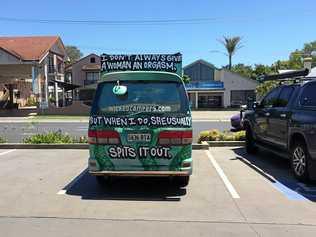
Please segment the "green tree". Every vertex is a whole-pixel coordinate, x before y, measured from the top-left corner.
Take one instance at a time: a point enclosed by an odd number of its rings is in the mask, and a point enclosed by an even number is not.
[[[189,83],[191,79],[188,75],[184,74],[183,73],[182,80],[185,84]]]
[[[228,65],[228,69],[231,70],[232,66],[232,58],[235,54],[239,48],[240,49],[242,47],[241,42],[241,37],[238,36],[234,37],[227,37],[223,36],[223,39],[220,39],[219,41],[225,48],[227,52],[227,54],[229,61]]]
[[[306,43],[304,44],[303,49],[299,50],[298,49],[290,53],[289,58],[288,60],[281,61],[277,61],[274,65],[278,70],[287,69],[299,69],[303,68],[304,64],[304,58],[307,57],[311,57],[312,55],[312,67],[316,67],[316,56],[311,54],[316,51],[316,41],[311,41],[313,42]]]
[[[253,74],[253,70],[252,66],[247,65],[243,64],[237,64],[232,66],[231,71],[239,74],[245,77],[252,78]]]
[[[278,73],[278,70],[294,69],[295,70],[302,69],[304,65],[304,57],[312,57],[312,67],[316,67],[316,54],[315,56],[316,48],[316,40],[309,43],[305,43],[301,50],[296,50],[290,53],[288,60],[279,60],[274,63],[270,66],[261,64],[256,64],[252,66],[241,64],[237,64],[231,67],[231,71],[233,71],[242,75],[254,79],[258,79],[259,75],[269,74],[273,74]],[[256,90],[259,97],[263,96],[272,89],[278,85],[278,81],[267,81],[269,82],[264,82],[259,85]]]
[[[250,66],[251,65],[237,64],[232,66],[231,71],[235,72],[245,77],[247,77],[253,79],[257,79],[258,77],[258,76],[266,74],[276,73],[276,70],[272,67],[266,65],[260,64],[255,64],[254,67]]]
[[[65,46],[66,52],[69,58],[69,63],[71,64],[75,62],[80,59],[83,55],[82,53],[76,46],[68,45],[69,46]]]
[[[265,82],[264,82],[258,85],[256,89],[256,92],[259,98],[261,98],[274,88],[278,86],[280,84],[276,81],[267,81]]]
[[[255,64],[252,77],[253,79],[257,79],[259,77],[257,76],[270,74],[274,73],[278,73],[277,72],[273,67],[261,64]]]

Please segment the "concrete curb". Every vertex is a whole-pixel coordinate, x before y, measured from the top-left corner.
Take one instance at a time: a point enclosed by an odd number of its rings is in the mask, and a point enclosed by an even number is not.
[[[0,144],[0,149],[88,149],[90,145],[86,144],[32,144],[14,143],[3,143],[5,144]]]
[[[5,144],[0,144],[0,149],[89,149],[89,144],[33,144],[13,143],[3,143]],[[192,149],[195,150],[208,150],[209,146],[208,144],[192,144]]]
[[[205,142],[210,147],[226,147],[239,146],[243,146],[245,145],[245,141],[207,141],[209,142]],[[202,143],[204,144],[204,142]]]
[[[195,150],[208,150],[209,149],[209,145],[207,144],[192,144],[192,149]]]

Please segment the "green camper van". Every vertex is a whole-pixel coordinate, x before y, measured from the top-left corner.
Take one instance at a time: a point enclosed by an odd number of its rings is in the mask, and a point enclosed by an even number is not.
[[[162,71],[134,71],[127,70],[102,73],[102,79],[98,84],[92,104],[91,114],[89,122],[88,140],[90,145],[89,170],[90,174],[96,176],[97,181],[102,184],[112,176],[154,176],[169,177],[173,183],[182,187],[187,185],[192,171],[192,120],[188,97],[181,77],[175,73]]]

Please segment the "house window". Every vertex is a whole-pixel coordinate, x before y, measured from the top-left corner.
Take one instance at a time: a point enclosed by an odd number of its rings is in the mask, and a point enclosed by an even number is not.
[[[90,59],[90,63],[95,63],[95,57],[91,57]]]
[[[54,58],[51,56],[49,56],[48,59],[48,72],[50,73],[54,73],[55,69],[54,71],[55,68],[54,67]]]
[[[87,72],[86,75],[86,79],[89,81],[98,81],[99,79],[99,72]]]

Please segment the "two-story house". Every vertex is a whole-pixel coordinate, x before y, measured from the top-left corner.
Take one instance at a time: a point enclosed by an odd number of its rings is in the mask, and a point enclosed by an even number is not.
[[[72,84],[80,86],[81,87],[75,90],[74,91],[73,99],[75,100],[79,100],[79,90],[84,87],[93,84],[97,83],[97,82],[100,78],[100,57],[97,55],[92,53],[80,59],[74,63],[66,67],[65,71],[66,71],[65,75],[66,79],[67,82],[71,82]]]
[[[56,36],[29,36],[25,37],[0,37],[0,108],[12,108],[27,105],[28,101],[31,97],[37,101],[40,108],[46,109],[49,105],[52,101],[57,107],[65,104],[64,91],[64,64],[67,57],[64,45],[60,37]]]

